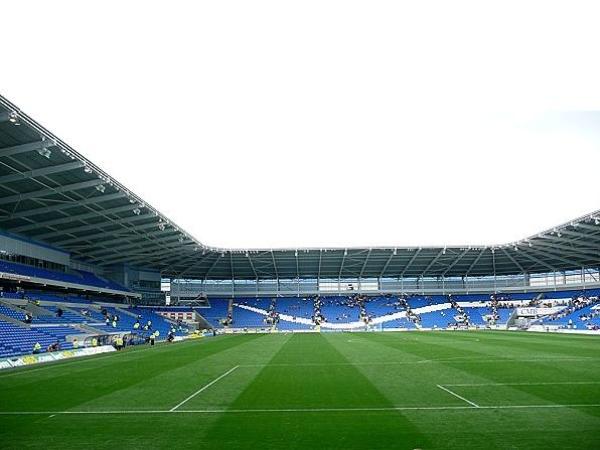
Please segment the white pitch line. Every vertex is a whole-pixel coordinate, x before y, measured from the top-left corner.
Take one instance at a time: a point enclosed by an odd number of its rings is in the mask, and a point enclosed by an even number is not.
[[[452,384],[446,384],[443,386],[460,387],[473,387],[496,386],[525,386],[548,385],[595,385],[600,384],[600,381],[566,381],[564,382],[520,382],[498,383],[474,383]]]
[[[481,407],[477,404],[463,397],[449,389],[443,386],[438,384],[437,387],[458,398],[466,402],[476,408],[480,408]]]
[[[201,388],[185,399],[175,406],[169,410],[169,412],[173,412],[178,408],[211,386],[237,369],[240,366],[235,366],[220,376]]]
[[[111,415],[128,414],[132,415],[155,414],[219,414],[268,413],[317,413],[340,412],[375,412],[398,411],[435,411],[456,410],[473,411],[477,410],[518,409],[549,409],[572,408],[599,408],[600,404],[543,404],[541,405],[511,405],[479,406],[475,408],[471,406],[413,406],[358,408],[299,408],[277,409],[253,409],[189,410],[116,410],[94,411],[22,411],[0,412],[0,416],[5,415],[46,415],[50,414],[61,415]]]
[[[468,359],[461,356],[456,358],[432,359],[426,359],[414,361],[395,361],[373,362],[358,362],[336,363],[284,363],[244,364],[240,364],[240,367],[309,367],[314,366],[318,367],[325,366],[375,366],[398,365],[405,365],[429,363],[441,363],[445,362],[468,363],[489,363],[506,362],[506,363],[525,362],[592,362],[599,358],[590,357],[574,358],[549,358],[509,359],[505,358],[501,359],[475,359],[477,358]]]

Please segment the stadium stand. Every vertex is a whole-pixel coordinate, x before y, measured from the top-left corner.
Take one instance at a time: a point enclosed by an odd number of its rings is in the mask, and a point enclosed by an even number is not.
[[[82,297],[75,295],[63,295],[53,292],[22,291],[18,293],[3,292],[0,301],[0,354],[6,357],[32,353],[33,345],[38,341],[42,347],[41,353],[45,352],[48,346],[57,342],[62,350],[72,348],[72,337],[79,337],[78,341],[84,342],[88,336],[136,332],[142,337],[156,331],[164,338],[172,331],[175,336],[185,336],[188,332],[188,327],[165,318],[152,309],[133,307],[126,305],[117,306],[107,302],[108,298],[102,297]],[[143,326],[150,320],[152,324],[151,330],[144,330]],[[31,314],[31,324],[24,323],[26,314]],[[141,326],[139,330],[134,329],[134,323],[139,320]],[[113,327],[113,319],[116,315],[118,319]]]
[[[78,270],[72,273],[60,272],[6,261],[0,259],[0,271],[9,274],[19,275],[44,279],[61,281],[84,286],[91,286],[127,292],[127,289],[112,281],[102,279],[92,273],[84,271]]]
[[[188,327],[161,315],[185,311],[193,316],[191,328],[210,327],[221,332],[268,328],[274,331],[319,331],[469,328],[522,328],[543,324],[549,329],[589,329],[599,325],[597,296],[600,292],[600,212],[594,212],[524,239],[501,245],[479,246],[278,249],[216,249],[200,243],[172,221],[0,95],[0,245],[0,319],[3,329],[0,354],[27,354],[36,338],[44,348],[54,341],[67,349],[74,336],[109,336],[135,333],[146,339],[151,333],[185,335]],[[170,286],[163,292],[163,281]]]

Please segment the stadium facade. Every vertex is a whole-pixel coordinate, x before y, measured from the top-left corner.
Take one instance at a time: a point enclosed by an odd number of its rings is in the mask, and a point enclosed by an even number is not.
[[[170,219],[4,98],[0,98],[0,262],[13,265],[1,277],[27,282],[126,297],[134,302],[164,303],[160,279],[170,279],[173,301],[201,293],[211,296],[227,297],[296,296],[360,293],[370,295],[409,293],[425,294],[521,292],[600,288],[600,210],[518,241],[497,245],[418,247],[261,249],[214,248],[203,244]],[[15,264],[31,267],[22,273],[15,273]],[[54,272],[65,273],[64,277],[49,274]]]

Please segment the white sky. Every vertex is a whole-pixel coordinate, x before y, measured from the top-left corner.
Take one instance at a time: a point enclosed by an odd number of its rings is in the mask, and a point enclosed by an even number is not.
[[[569,8],[558,8],[556,2],[498,2],[494,8],[486,2],[416,2],[410,7],[395,1],[263,1],[163,2],[136,1],[70,2],[3,2],[1,9],[3,42],[0,63],[0,92],[41,123],[206,244],[225,247],[266,247],[485,244],[517,240],[599,208],[600,118],[600,111],[599,12],[592,2],[564,2]]]

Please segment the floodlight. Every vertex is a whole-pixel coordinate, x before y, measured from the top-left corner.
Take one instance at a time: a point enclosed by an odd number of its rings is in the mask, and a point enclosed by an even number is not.
[[[14,111],[9,114],[9,122],[16,126],[19,126],[20,124],[18,114],[18,113]]]

